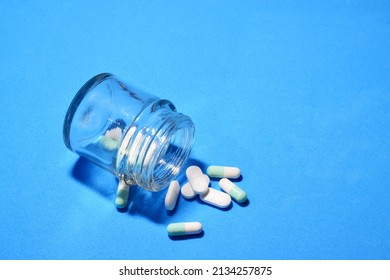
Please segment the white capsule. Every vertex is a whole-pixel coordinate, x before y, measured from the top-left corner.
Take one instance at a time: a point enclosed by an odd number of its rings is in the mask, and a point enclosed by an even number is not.
[[[167,226],[167,231],[169,235],[174,236],[187,235],[194,234],[198,234],[202,232],[202,224],[199,222],[185,222],[181,223],[172,223]]]
[[[168,190],[165,197],[165,206],[167,210],[173,210],[176,204],[178,196],[180,192],[180,187],[178,181],[174,180],[172,180],[168,188]]]
[[[238,202],[241,203],[245,202],[247,200],[247,196],[246,192],[232,182],[229,179],[225,178],[224,178],[219,181],[219,183],[220,187],[234,199]]]
[[[224,208],[228,207],[231,203],[231,196],[226,193],[217,190],[212,188],[208,188],[208,192],[200,195],[201,200],[207,203],[220,208]]]
[[[189,182],[188,182],[182,186],[181,191],[182,196],[187,199],[191,199],[195,197],[197,195],[192,188]]]
[[[240,177],[241,173],[240,169],[236,167],[222,166],[216,166],[212,165],[207,168],[207,172],[208,176],[218,178],[236,178]]]
[[[191,166],[187,168],[186,173],[187,178],[193,189],[195,193],[200,194],[206,193],[207,192],[210,181],[209,177],[207,175],[203,174],[200,168],[196,166]]]

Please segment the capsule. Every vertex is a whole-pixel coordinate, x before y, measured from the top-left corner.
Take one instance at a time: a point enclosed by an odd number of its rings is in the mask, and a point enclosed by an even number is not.
[[[173,236],[177,236],[188,235],[198,234],[202,232],[202,224],[199,222],[184,222],[180,223],[172,223],[168,225],[166,229],[169,235]]]
[[[201,169],[197,166],[191,166],[187,168],[186,173],[187,178],[192,188],[196,194],[202,194],[207,192],[210,181],[209,177],[207,175],[203,174]]]
[[[208,192],[200,195],[201,200],[216,207],[220,208],[224,208],[228,207],[231,203],[231,197],[226,193],[217,190],[212,188],[208,188]]]
[[[178,181],[174,180],[172,180],[168,188],[168,190],[166,194],[164,203],[167,210],[173,210],[175,207],[179,193],[180,193],[180,187]]]
[[[238,202],[241,203],[245,202],[247,200],[247,196],[246,192],[232,182],[229,179],[225,178],[224,178],[219,181],[219,183],[220,187],[234,199]]]
[[[240,177],[241,173],[240,169],[236,167],[222,166],[218,166],[212,165],[207,168],[207,175],[211,177],[218,178],[232,178],[234,179]]]
[[[115,203],[118,208],[124,208],[126,207],[128,203],[129,191],[130,186],[125,183],[123,180],[119,181],[118,188],[116,196]]]
[[[99,138],[101,144],[106,150],[111,151],[112,151],[118,148],[120,143],[121,142],[119,142],[122,135],[122,130],[118,127],[117,127],[110,130],[106,131],[105,135],[101,136],[100,139]]]
[[[197,195],[192,188],[192,187],[188,181],[187,183],[182,186],[181,190],[181,194],[184,198],[188,199],[192,199],[193,198]]]
[[[101,136],[99,140],[102,146],[108,151],[113,151],[118,148],[119,144],[119,141],[117,141],[107,136]]]
[[[121,139],[122,135],[122,131],[120,127],[116,127],[116,128],[111,129],[107,131],[106,130],[105,136],[117,141],[119,141]]]

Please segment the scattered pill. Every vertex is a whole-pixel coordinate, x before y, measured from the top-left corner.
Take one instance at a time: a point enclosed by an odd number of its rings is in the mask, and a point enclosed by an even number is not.
[[[168,234],[172,236],[189,235],[194,234],[198,234],[202,232],[202,224],[199,222],[185,222],[181,223],[172,223],[167,226],[167,230]]]
[[[225,178],[224,178],[219,181],[219,183],[220,187],[234,199],[238,202],[241,203],[245,202],[247,200],[247,196],[246,192],[232,182],[229,179]]]
[[[216,166],[212,165],[207,168],[207,172],[208,176],[218,178],[236,178],[240,177],[241,173],[240,169],[236,167],[220,166]]]
[[[237,178],[241,176],[240,168],[227,166],[209,166],[207,170],[207,175],[202,173],[202,169],[194,165],[186,168],[186,176],[189,181],[180,188],[178,181],[172,181],[168,189],[165,199],[165,205],[166,209],[170,210],[174,209],[179,192],[185,199],[191,199],[199,194],[201,201],[219,208],[228,208],[231,204],[232,198],[239,203],[244,203],[247,199],[247,193],[230,180],[227,178]],[[175,236],[197,234],[202,233],[202,224],[198,222],[183,222],[179,223],[172,223],[167,226],[166,230],[170,236]],[[223,191],[217,190],[209,187],[210,181],[209,177],[222,178],[218,183]]]
[[[117,193],[115,202],[117,207],[120,208],[124,208],[127,206],[129,194],[129,190],[130,186],[125,183],[123,180],[119,181]]]
[[[168,190],[165,197],[165,206],[167,210],[173,210],[175,207],[179,193],[180,193],[180,187],[178,181],[174,180],[172,180],[168,188]]]
[[[210,182],[210,180],[208,176],[202,173],[202,170],[197,166],[191,166],[187,168],[186,173],[187,178],[193,189],[195,193],[200,194],[206,193],[208,189],[208,186]]]
[[[188,181],[187,183],[182,186],[181,191],[182,196],[187,199],[191,199],[195,197],[197,195],[194,191],[192,187]]]
[[[208,192],[200,195],[201,200],[207,203],[220,208],[224,208],[228,207],[231,203],[231,196],[224,192],[222,192],[212,188],[208,188]]]

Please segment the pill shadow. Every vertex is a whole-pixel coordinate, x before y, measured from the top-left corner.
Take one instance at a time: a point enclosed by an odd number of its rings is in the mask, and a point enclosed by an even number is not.
[[[179,198],[173,210],[166,210],[164,205],[164,201],[167,190],[168,189],[164,189],[158,192],[153,192],[147,191],[138,187],[131,187],[129,195],[129,206],[124,209],[118,209],[119,212],[127,212],[131,215],[141,215],[156,223],[166,223],[171,217],[175,215],[176,211],[181,211],[179,210],[181,202]],[[190,166],[194,165],[199,166],[202,170],[205,169],[206,165],[205,163],[201,161],[194,158],[189,158],[189,159],[180,172],[176,178],[182,186],[187,180],[185,170]]]
[[[166,189],[156,192],[152,192],[142,189],[137,186],[132,186],[129,191],[129,202],[126,208],[116,208],[119,213],[127,213],[132,216],[137,215],[143,216],[156,223],[165,223],[171,217],[172,217],[180,206],[180,200],[178,200],[177,204],[173,210],[167,211],[164,206],[164,200],[166,193]],[[118,184],[118,179],[112,174],[83,157],[79,157],[70,171],[71,176],[75,179],[101,195],[113,201],[113,207],[115,207],[114,202]],[[206,166],[206,164],[196,159],[190,158],[176,179],[182,184],[187,181],[185,174],[185,169],[192,165],[197,165],[203,170]]]
[[[175,209],[170,210],[166,210],[166,212],[167,216],[171,217],[174,216],[178,208],[180,208],[180,205],[182,202],[180,198],[180,194],[176,202],[176,204],[174,208]]]
[[[174,241],[187,240],[192,239],[196,239],[204,237],[205,234],[203,230],[202,232],[201,232],[197,234],[186,235],[182,235],[174,236],[168,235],[170,239]]]
[[[241,203],[236,201],[234,201],[235,203],[241,207],[245,207],[244,208],[249,206],[250,202],[250,201],[248,198],[247,200]]]
[[[98,193],[104,197],[111,199],[116,192],[118,181],[115,176],[83,157],[79,157],[70,171],[71,176],[75,179]]]
[[[238,183],[242,181],[243,181],[244,178],[242,174],[241,173],[240,177],[236,178],[230,178],[228,179],[234,183]],[[220,178],[210,177],[210,181],[217,182],[218,182],[223,178]]]

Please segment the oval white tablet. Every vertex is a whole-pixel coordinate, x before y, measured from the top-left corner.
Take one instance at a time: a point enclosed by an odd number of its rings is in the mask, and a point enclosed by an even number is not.
[[[203,174],[199,176],[190,180],[189,181],[191,186],[193,190],[196,194],[203,194],[207,192],[210,181],[209,177],[206,175]]]
[[[182,196],[187,199],[191,199],[195,197],[197,195],[192,188],[189,182],[188,182],[182,186],[181,191]]]
[[[200,194],[206,193],[208,190],[208,186],[210,182],[210,180],[208,176],[202,173],[201,169],[197,166],[190,166],[186,171],[186,175],[189,182],[191,186],[195,193]]]
[[[223,192],[217,190],[212,188],[208,188],[208,192],[200,195],[201,200],[207,203],[220,208],[224,208],[228,207],[231,203],[231,198],[227,193]]]
[[[180,187],[178,181],[174,180],[170,183],[166,196],[165,197],[165,206],[167,210],[173,210],[176,204],[178,196],[180,191]]]
[[[186,174],[187,178],[189,177],[194,178],[203,174],[202,170],[197,166],[194,165],[189,167],[186,170]]]

